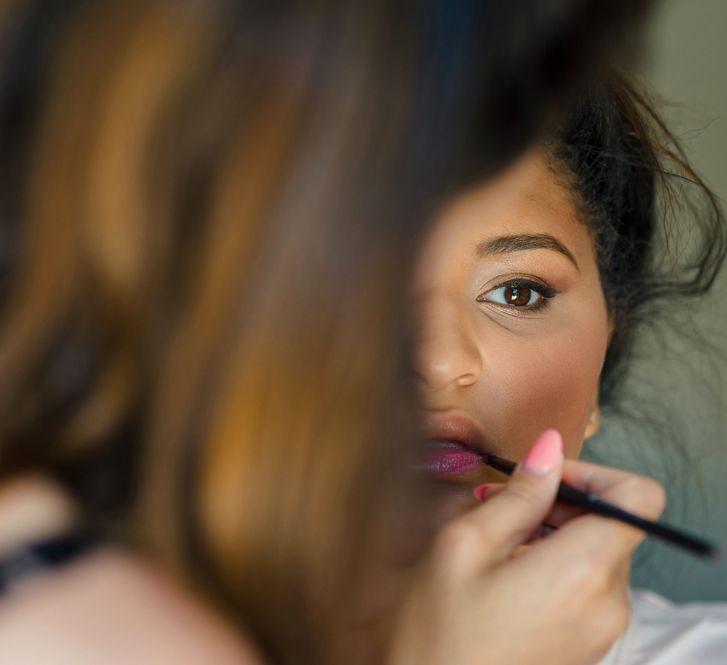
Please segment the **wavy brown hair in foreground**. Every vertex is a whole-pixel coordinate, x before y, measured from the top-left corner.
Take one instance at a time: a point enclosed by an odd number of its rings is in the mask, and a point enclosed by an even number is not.
[[[387,534],[404,510],[401,458],[411,434],[412,397],[402,368],[407,366],[406,286],[416,242],[444,197],[503,166],[529,142],[574,84],[646,2],[537,3],[461,2],[380,2],[290,3],[147,0],[88,2],[5,3],[0,20],[0,180],[2,321],[0,331],[0,469],[3,476],[38,470],[59,479],[75,494],[90,519],[101,519],[111,535],[144,548],[240,622],[274,662],[325,662],[331,635],[346,622],[358,582],[386,552]]]

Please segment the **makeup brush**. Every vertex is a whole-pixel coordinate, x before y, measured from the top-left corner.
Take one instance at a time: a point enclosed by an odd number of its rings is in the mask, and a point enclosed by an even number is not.
[[[603,500],[595,494],[581,491],[565,483],[561,482],[558,489],[557,498],[563,501],[583,508],[587,511],[610,518],[615,519],[640,529],[673,545],[680,547],[697,556],[713,560],[719,560],[721,553],[720,548],[714,544],[662,523],[646,519],[625,510]],[[507,475],[511,475],[517,466],[515,462],[492,454],[482,453],[481,458],[485,464]]]

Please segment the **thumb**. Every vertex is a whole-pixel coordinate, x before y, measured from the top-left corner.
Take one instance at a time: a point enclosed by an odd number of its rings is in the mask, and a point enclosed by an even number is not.
[[[562,437],[558,431],[551,429],[542,433],[532,445],[522,462],[516,469],[504,488],[483,505],[470,513],[486,529],[495,560],[502,560],[508,557],[514,548],[526,541],[535,528],[539,526],[551,510],[561,477],[563,464]]]

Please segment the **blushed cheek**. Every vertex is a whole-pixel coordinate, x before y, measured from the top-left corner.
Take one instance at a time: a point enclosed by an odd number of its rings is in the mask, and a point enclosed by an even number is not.
[[[536,345],[532,345],[526,354],[509,354],[510,364],[499,371],[491,365],[492,374],[500,373],[501,383],[500,418],[505,417],[504,440],[508,447],[507,453],[520,460],[539,433],[550,427],[556,427],[563,435],[566,457],[577,458],[583,439],[585,426],[597,393],[598,381],[604,358],[607,340],[606,326],[597,325],[564,335],[554,335]]]

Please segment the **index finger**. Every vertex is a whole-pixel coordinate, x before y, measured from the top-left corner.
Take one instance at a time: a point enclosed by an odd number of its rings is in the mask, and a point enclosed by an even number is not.
[[[535,544],[525,556],[542,556],[551,561],[578,561],[584,558],[597,562],[605,568],[620,566],[646,535],[640,530],[613,519],[589,513],[583,513],[561,524],[559,529],[546,539]],[[650,519],[655,519],[661,513],[664,503],[664,491],[660,484],[648,477],[629,472],[600,465],[581,462],[566,462],[562,478],[569,484],[583,491],[595,493],[611,503]]]

